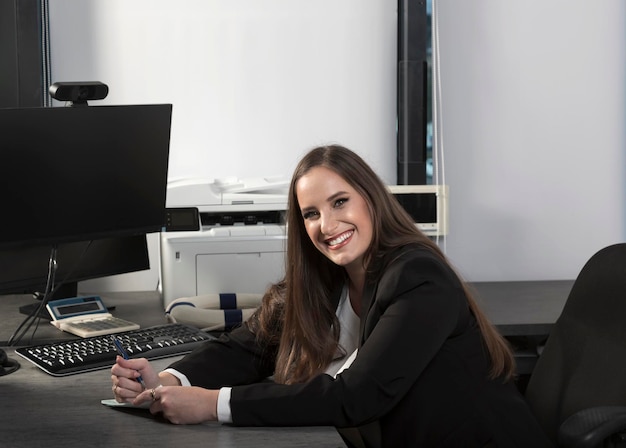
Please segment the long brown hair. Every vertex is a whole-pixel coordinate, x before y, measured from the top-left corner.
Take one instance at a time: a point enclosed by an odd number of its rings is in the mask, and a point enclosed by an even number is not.
[[[407,244],[416,244],[433,253],[448,264],[445,255],[435,243],[418,229],[413,220],[388,190],[380,178],[362,158],[348,149],[338,145],[317,147],[307,153],[295,169],[289,188],[287,219],[287,253],[285,271],[283,322],[276,362],[275,381],[289,384],[306,381],[314,375],[323,371],[332,359],[338,347],[339,327],[331,295],[346,278],[344,269],[327,259],[312,243],[306,232],[296,194],[296,186],[299,179],[313,168],[322,166],[333,170],[354,188],[365,200],[368,205],[373,224],[373,238],[365,256],[368,263],[368,270],[392,250]],[[466,287],[465,291],[469,306],[478,323],[491,359],[490,376],[510,378],[516,367],[508,344],[489,322]]]

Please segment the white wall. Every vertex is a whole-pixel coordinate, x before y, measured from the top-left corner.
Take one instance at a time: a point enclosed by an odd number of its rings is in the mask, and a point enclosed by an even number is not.
[[[169,178],[204,177],[210,179],[226,177],[290,176],[296,163],[306,150],[323,143],[338,142],[358,151],[388,183],[395,183],[396,34],[397,30],[396,2],[392,0],[132,0],[49,0],[52,82],[98,80],[110,85],[109,97],[98,104],[174,103]],[[80,288],[135,289],[152,289],[157,282],[154,268],[150,273],[125,275],[114,280],[90,282]],[[151,237],[151,259],[156,267],[155,242]]]
[[[52,81],[99,80],[109,85],[109,97],[98,104],[118,104],[168,102],[174,104],[171,146],[170,177],[284,176],[288,177],[304,151],[321,143],[339,141],[358,150],[390,181],[395,181],[395,94],[396,8],[393,0],[319,0],[314,2],[303,0],[50,0]]]
[[[446,242],[447,252],[465,277],[474,281],[553,279],[573,279],[590,256],[604,246],[626,240],[626,135],[625,131],[626,5],[622,0],[520,0],[503,2],[499,0],[436,0],[435,11],[438,15],[441,65],[442,123],[446,178],[450,186],[450,234]]]
[[[441,244],[468,281],[573,279],[587,259],[602,246],[626,240],[626,143],[625,123],[626,5],[620,0],[435,0],[440,42],[445,180],[450,186],[450,234]],[[359,151],[388,180],[395,180],[395,1],[196,0],[192,1],[50,0],[53,80],[99,79],[111,85],[109,103],[174,102],[171,173],[174,177],[203,175],[209,177],[287,174],[305,149],[320,142],[339,141]],[[153,283],[144,280],[130,282],[137,289],[152,289]],[[189,50],[189,43],[202,43],[200,50]]]

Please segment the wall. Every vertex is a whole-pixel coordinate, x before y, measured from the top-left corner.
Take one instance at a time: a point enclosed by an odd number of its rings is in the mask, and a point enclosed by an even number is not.
[[[435,13],[439,26],[442,127],[446,180],[450,187],[450,234],[444,243],[448,254],[466,278],[476,281],[551,279],[573,279],[591,255],[604,246],[626,240],[626,135],[625,131],[626,5],[620,0],[571,1],[549,0],[522,0],[502,2],[498,0],[436,0]]]
[[[586,260],[602,246],[626,240],[625,82],[626,6],[621,0],[568,1],[564,0],[436,0],[435,11],[439,25],[442,99],[440,106],[446,181],[450,186],[450,234],[441,244],[464,277],[471,281],[574,279]],[[175,103],[172,149],[172,176],[204,175],[212,177],[289,173],[304,148],[320,142],[340,141],[358,150],[389,180],[394,173],[395,47],[395,1],[264,1],[200,0],[174,3],[163,0],[115,1],[50,0],[53,80],[98,79],[111,84],[110,103],[167,101]],[[186,35],[203,45],[194,50],[181,43]],[[151,282],[132,280],[131,285],[140,289]]]
[[[109,84],[109,97],[98,104],[122,104],[168,102],[174,104],[169,178],[202,177],[210,180],[223,177],[289,176],[302,154],[311,147],[328,142],[338,142],[357,150],[387,182],[395,183],[396,34],[397,30],[396,2],[392,0],[262,0],[186,0],[182,2],[163,0],[50,0],[52,81],[98,80]],[[152,289],[156,283],[155,269],[148,273],[127,275],[105,283],[107,289]],[[151,238],[152,265],[156,266],[155,238]],[[100,288],[103,282],[89,282],[88,288]]]

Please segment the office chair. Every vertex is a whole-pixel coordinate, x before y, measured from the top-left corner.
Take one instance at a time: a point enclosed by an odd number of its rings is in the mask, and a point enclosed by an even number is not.
[[[555,445],[561,448],[585,448],[626,446],[626,244],[621,243],[605,247],[590,258],[577,277],[563,310],[552,330],[528,382],[525,394],[531,408],[542,426]]]

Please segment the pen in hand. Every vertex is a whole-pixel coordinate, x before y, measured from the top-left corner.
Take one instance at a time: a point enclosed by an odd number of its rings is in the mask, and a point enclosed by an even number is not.
[[[128,354],[124,348],[120,340],[115,337],[116,336],[111,336],[111,338],[117,351],[125,360],[129,360],[129,356]],[[136,379],[141,385],[145,391],[146,387],[146,386],[141,375],[136,378]]]

